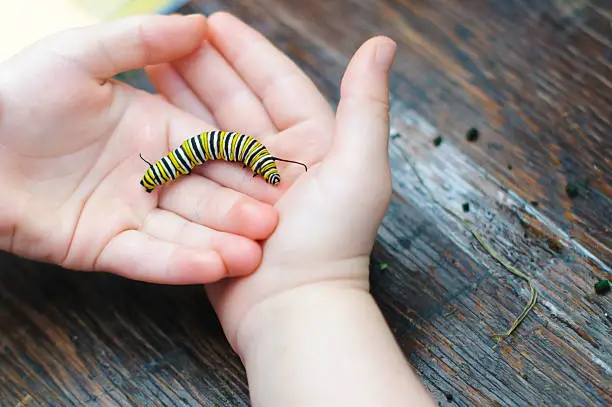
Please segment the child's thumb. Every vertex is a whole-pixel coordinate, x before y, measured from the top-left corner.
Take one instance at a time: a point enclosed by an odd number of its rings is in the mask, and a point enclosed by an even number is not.
[[[386,37],[379,36],[366,41],[352,58],[342,79],[340,101],[338,107],[336,119],[336,134],[333,147],[333,154],[342,157],[343,162],[352,162],[365,168],[388,165],[389,110],[389,71],[395,55],[396,45],[392,40]]]
[[[170,61],[186,56],[202,43],[206,33],[206,16],[196,14],[191,16],[173,15],[150,15],[134,16],[86,27],[71,29],[57,34],[39,44],[51,49],[68,60],[75,62],[94,78],[107,79],[122,72]]]

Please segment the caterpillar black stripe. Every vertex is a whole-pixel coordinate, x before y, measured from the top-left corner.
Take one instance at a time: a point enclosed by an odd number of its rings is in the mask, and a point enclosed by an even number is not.
[[[254,172],[254,176],[261,175],[265,181],[272,185],[277,185],[280,181],[280,176],[275,161],[281,161],[299,164],[307,168],[305,164],[295,161],[287,160],[272,156],[264,145],[252,137],[241,133],[215,130],[199,134],[185,140],[176,148],[153,164],[140,157],[150,166],[141,179],[140,183],[149,194],[157,187],[174,180],[183,175],[190,174],[194,167],[210,160],[223,160],[231,162],[241,162]]]

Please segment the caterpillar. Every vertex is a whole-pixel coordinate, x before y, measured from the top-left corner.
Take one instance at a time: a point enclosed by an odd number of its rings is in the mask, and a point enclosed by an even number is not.
[[[275,185],[280,183],[280,176],[275,161],[289,162],[302,165],[308,170],[307,166],[303,163],[274,157],[262,143],[250,136],[241,133],[215,130],[201,133],[185,140],[176,148],[153,164],[146,160],[140,155],[141,159],[146,162],[149,166],[139,182],[149,194],[157,187],[174,180],[183,175],[189,175],[194,167],[210,160],[224,160],[230,162],[243,162],[243,168],[249,167],[254,173],[254,177],[260,174],[268,184]]]

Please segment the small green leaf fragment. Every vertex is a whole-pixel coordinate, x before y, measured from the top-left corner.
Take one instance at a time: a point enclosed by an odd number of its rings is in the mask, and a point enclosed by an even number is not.
[[[603,279],[594,284],[594,287],[597,294],[604,294],[610,291],[611,287],[610,288],[610,283],[607,279]]]

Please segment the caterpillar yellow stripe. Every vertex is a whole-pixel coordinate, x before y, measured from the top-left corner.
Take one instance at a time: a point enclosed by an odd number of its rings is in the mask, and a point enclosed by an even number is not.
[[[215,130],[202,133],[184,140],[179,146],[153,164],[141,157],[149,166],[140,181],[146,192],[151,193],[154,189],[183,175],[190,174],[194,167],[210,160],[223,160],[231,162],[241,162],[252,170],[255,176],[261,175],[268,184],[275,185],[279,184],[281,180],[275,161],[281,161],[295,163],[304,166],[307,172],[307,166],[299,162],[274,157],[262,143],[250,136],[236,132]]]

